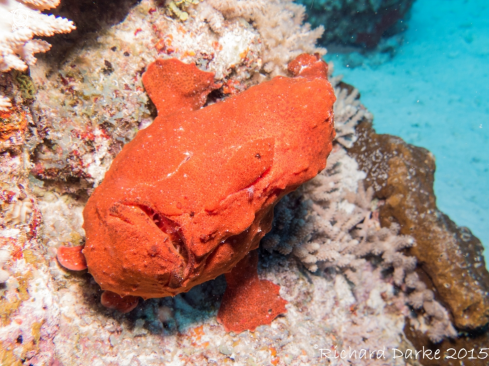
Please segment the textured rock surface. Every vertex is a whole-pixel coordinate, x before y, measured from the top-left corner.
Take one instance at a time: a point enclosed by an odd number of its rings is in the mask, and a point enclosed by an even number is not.
[[[299,0],[298,2],[306,5],[309,20],[313,26],[323,25],[325,29],[321,42],[326,45],[330,45],[334,43],[345,45],[363,45],[369,48],[375,47],[379,42],[383,36],[388,36],[403,31],[406,23],[400,22],[405,16],[413,4],[414,0],[377,0],[373,1],[361,0],[357,1],[341,0]]]
[[[479,366],[487,366],[489,362],[489,350],[487,347],[489,343],[489,332],[483,332],[462,334],[456,339],[446,339],[437,344],[433,344],[426,335],[412,327],[408,321],[404,329],[405,336],[409,339],[416,350],[420,350],[424,349],[433,351],[431,358],[427,357],[420,359],[423,366],[458,366],[462,365]],[[434,353],[439,350],[439,359],[434,359]]]
[[[84,211],[84,225],[87,241],[84,252],[90,272],[102,289],[125,295],[141,296],[145,298],[173,296],[229,271],[250,251],[257,248],[260,240],[271,227],[274,204],[282,197],[321,171],[332,148],[334,91],[327,80],[327,65],[314,56],[302,55],[289,64],[294,78],[277,77],[221,102],[199,109],[206,101],[206,96],[213,88],[213,75],[174,59],[152,63],[143,77],[143,82],[159,113],[152,125],[141,131],[117,156],[101,185],[95,189]]]
[[[410,253],[416,256],[420,265],[431,279],[441,301],[449,307],[455,325],[461,329],[472,329],[484,326],[489,322],[489,277],[482,254],[483,248],[479,240],[471,234],[469,229],[457,226],[445,215],[437,210],[433,187],[435,164],[434,156],[425,149],[409,145],[397,137],[376,134],[369,122],[363,122],[358,127],[358,140],[348,152],[358,161],[361,169],[367,173],[366,183],[373,187],[378,198],[386,201],[380,209],[380,218],[383,226],[389,226],[391,222],[398,222],[401,226],[401,233],[412,235],[418,244],[410,249]]]

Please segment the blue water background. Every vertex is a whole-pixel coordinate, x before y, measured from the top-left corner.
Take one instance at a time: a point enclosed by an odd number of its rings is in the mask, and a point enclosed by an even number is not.
[[[404,40],[393,59],[376,66],[368,62],[358,67],[347,67],[338,54],[327,54],[326,59],[335,61],[335,74],[343,74],[345,82],[351,83],[360,90],[362,103],[374,114],[374,126],[379,133],[386,133],[399,136],[409,143],[429,149],[436,157],[435,191],[438,207],[460,226],[467,226],[480,238],[486,249],[486,263],[488,258],[489,234],[489,0],[417,0],[413,6],[408,28],[404,35]]]

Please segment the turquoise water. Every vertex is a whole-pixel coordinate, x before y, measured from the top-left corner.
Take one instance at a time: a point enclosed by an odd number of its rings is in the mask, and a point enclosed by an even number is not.
[[[435,189],[438,207],[460,226],[467,226],[489,249],[489,39],[489,0],[417,0],[413,7],[408,29],[403,35],[405,40],[391,60],[378,65],[367,59],[363,65],[353,68],[338,54],[328,54],[325,59],[335,61],[335,74],[344,74],[344,81],[352,84],[360,90],[363,104],[374,114],[374,125],[377,132],[398,135],[409,143],[429,149],[436,157],[437,169],[435,177]]]

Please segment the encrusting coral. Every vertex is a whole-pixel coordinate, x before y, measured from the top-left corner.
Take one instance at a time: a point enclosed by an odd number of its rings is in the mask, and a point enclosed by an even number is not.
[[[309,23],[303,24],[305,13],[305,7],[295,4],[290,0],[271,0],[267,1],[257,0],[240,1],[236,0],[209,0],[201,5],[204,9],[203,15],[215,32],[222,32],[222,28],[224,19],[242,17],[253,22],[260,34],[264,42],[263,59],[263,70],[272,76],[283,75],[288,61],[302,53],[318,53],[323,56],[326,52],[325,48],[317,48],[315,43],[325,29],[321,26],[311,30]],[[216,11],[211,11],[209,6],[213,7]]]
[[[468,331],[483,327],[489,323],[489,273],[486,268],[483,253],[484,248],[481,242],[466,228],[458,226],[437,208],[433,185],[436,165],[434,156],[426,149],[408,144],[394,136],[377,134],[368,121],[362,121],[357,127],[357,140],[349,151],[349,155],[356,159],[362,171],[366,173],[365,184],[374,187],[376,197],[386,202],[379,209],[379,218],[383,226],[389,226],[393,221],[400,224],[402,233],[410,235],[416,239],[417,245],[409,249],[409,253],[417,257],[418,265],[430,280],[437,296],[449,310],[455,327]]]
[[[58,6],[60,0],[26,0],[22,1],[10,0],[0,2],[0,72],[6,72],[12,69],[23,71],[36,62],[35,53],[44,52],[48,51],[51,47],[49,43],[43,40],[32,38],[51,36],[57,33],[67,33],[75,29],[75,25],[70,21],[64,18],[44,14],[40,11]],[[4,96],[0,94],[0,110],[7,110],[11,105],[10,101]]]
[[[151,126],[139,132],[133,141],[125,146],[116,158],[101,185],[96,188],[84,210],[84,225],[87,241],[84,251],[89,271],[102,289],[123,295],[141,296],[145,298],[173,296],[225,273],[232,279],[243,274],[234,267],[251,251],[257,248],[260,240],[271,227],[273,205],[282,197],[313,177],[324,168],[334,136],[333,121],[334,92],[327,79],[327,65],[316,56],[302,54],[288,65],[293,78],[278,77],[250,88],[239,95],[201,109],[211,91],[217,87],[213,83],[214,75],[173,59],[154,61],[143,76],[143,82],[158,111],[158,116]],[[254,327],[274,320],[265,309],[274,308],[273,287],[261,285],[255,288],[257,292],[269,290],[271,296],[260,296],[270,304],[262,306],[265,313],[252,316]],[[240,315],[239,304],[233,304],[220,319],[234,319]],[[231,330],[242,331],[246,329],[228,325]]]

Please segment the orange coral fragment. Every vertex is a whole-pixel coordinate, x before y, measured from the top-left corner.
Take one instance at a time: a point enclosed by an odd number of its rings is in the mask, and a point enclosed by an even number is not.
[[[230,271],[251,251],[257,249],[261,239],[271,228],[274,206],[278,200],[324,169],[334,139],[333,116],[334,91],[327,79],[327,65],[316,56],[299,56],[298,66],[291,65],[294,78],[278,77],[202,109],[209,93],[216,88],[212,74],[174,59],[154,61],[143,76],[144,86],[158,110],[158,116],[150,127],[138,132],[134,140],[127,144],[114,160],[101,185],[96,188],[84,209],[84,226],[87,240],[84,252],[90,272],[101,288],[123,296],[130,295],[146,298],[173,296]],[[258,281],[252,276],[240,282],[253,284],[248,291],[251,299],[261,302],[271,313],[251,316],[250,328],[268,322],[284,311],[284,301],[278,297],[278,286],[266,281]],[[223,310],[221,318],[226,325],[238,321],[230,310]],[[238,292],[238,277],[229,274],[230,288]],[[267,293],[268,297],[258,296],[258,289]]]
[[[133,310],[138,305],[139,301],[139,297],[131,296],[121,296],[117,294],[110,291],[104,291],[101,297],[101,304],[106,307],[111,309],[115,309],[122,313],[127,313]]]
[[[87,269],[87,265],[85,257],[82,252],[84,246],[80,246],[70,247],[62,246],[57,249],[57,259],[61,266],[69,270],[78,271]]]
[[[270,324],[277,316],[286,312],[285,304],[288,303],[280,297],[279,293],[280,287],[267,280],[260,280],[257,275],[258,253],[256,249],[241,260],[235,268],[230,273],[226,274],[227,287],[217,316],[217,320],[224,325],[226,331],[233,331],[239,333],[248,330],[252,331],[261,325]]]

